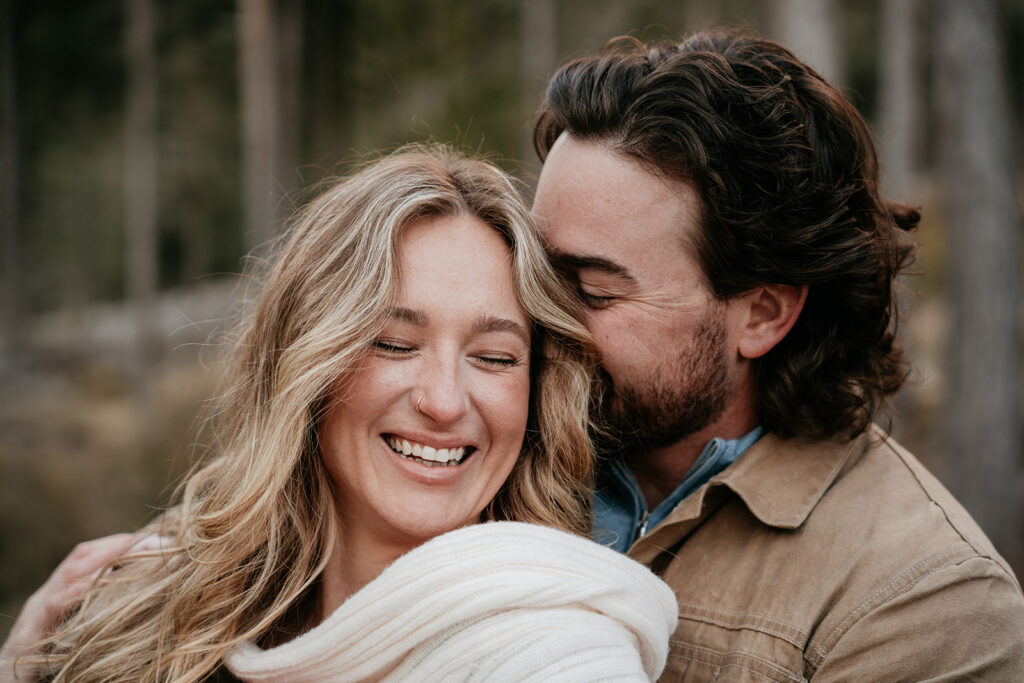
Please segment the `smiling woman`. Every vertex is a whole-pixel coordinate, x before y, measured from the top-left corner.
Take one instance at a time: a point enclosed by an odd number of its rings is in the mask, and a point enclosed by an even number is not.
[[[519,458],[528,415],[530,346],[529,319],[517,300],[509,249],[501,235],[474,215],[422,218],[406,228],[398,248],[399,282],[395,309],[373,346],[374,350],[347,372],[319,432],[323,459],[337,490],[337,507],[342,523],[341,540],[332,557],[340,566],[335,572],[329,564],[326,573],[338,583],[324,581],[326,610],[331,612],[347,594],[376,576],[399,553],[439,534],[473,523],[497,493]],[[356,563],[368,574],[358,576]]]
[[[13,675],[12,660],[24,680],[154,681],[241,677],[246,680],[382,680],[655,678],[662,669],[676,612],[671,591],[639,564],[579,537],[589,531],[593,460],[588,435],[593,360],[589,338],[576,315],[574,300],[548,264],[527,210],[509,178],[492,166],[436,146],[403,149],[343,181],[307,206],[283,240],[260,296],[235,345],[234,378],[222,401],[219,454],[199,465],[182,486],[179,503],[136,536],[82,547],[29,602],[4,647],[1,677]]]

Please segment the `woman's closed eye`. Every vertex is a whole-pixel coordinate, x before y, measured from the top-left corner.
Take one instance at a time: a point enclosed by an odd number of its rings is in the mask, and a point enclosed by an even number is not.
[[[377,339],[372,344],[375,350],[388,354],[402,355],[406,355],[415,351],[415,347],[405,343],[393,340]]]
[[[502,369],[518,366],[523,359],[517,354],[499,352],[474,354],[469,357],[471,361],[484,367]],[[388,339],[377,339],[372,344],[374,350],[383,355],[403,357],[411,355],[417,351],[417,347],[406,342]]]
[[[505,354],[479,354],[472,357],[482,365],[498,368],[509,368],[517,366],[521,362],[519,357]]]

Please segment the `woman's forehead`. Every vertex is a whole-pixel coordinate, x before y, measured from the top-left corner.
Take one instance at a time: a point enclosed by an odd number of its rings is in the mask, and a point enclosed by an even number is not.
[[[418,312],[428,317],[458,317],[475,323],[480,318],[506,319],[528,330],[528,318],[519,302],[510,250],[504,236],[475,216],[463,215],[423,219],[412,224],[403,232],[398,245],[400,276],[397,308]]]

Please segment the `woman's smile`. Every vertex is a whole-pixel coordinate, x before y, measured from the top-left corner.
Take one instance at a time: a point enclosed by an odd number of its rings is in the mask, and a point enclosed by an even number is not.
[[[428,466],[457,466],[475,449],[471,446],[434,446],[414,440],[406,439],[396,435],[385,435],[385,439],[392,450],[406,459]]]

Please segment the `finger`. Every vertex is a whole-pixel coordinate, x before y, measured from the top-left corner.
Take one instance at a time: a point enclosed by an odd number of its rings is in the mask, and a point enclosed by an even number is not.
[[[116,534],[99,539],[78,544],[58,566],[43,585],[29,597],[9,633],[7,640],[0,649],[0,659],[8,659],[18,652],[27,653],[29,648],[43,638],[92,584],[97,574],[118,556],[141,539],[132,534]]]
[[[163,536],[155,533],[143,537],[134,543],[129,549],[133,551],[159,551],[169,547],[173,544],[173,539],[167,536]]]
[[[53,573],[49,580],[58,583],[67,583],[83,577],[91,576],[111,562],[139,539],[134,534],[116,534],[110,536],[78,544]]]
[[[100,576],[114,568],[110,566],[120,555],[132,551],[148,552],[161,549],[171,543],[170,539],[154,534],[141,537],[131,534],[118,534],[79,544],[50,578],[50,586],[46,588],[48,613],[55,619],[63,615]]]
[[[131,534],[118,534],[78,544],[54,571],[48,579],[27,601],[24,610],[35,629],[48,630],[64,615],[89,587],[99,572],[135,541],[136,537]]]

